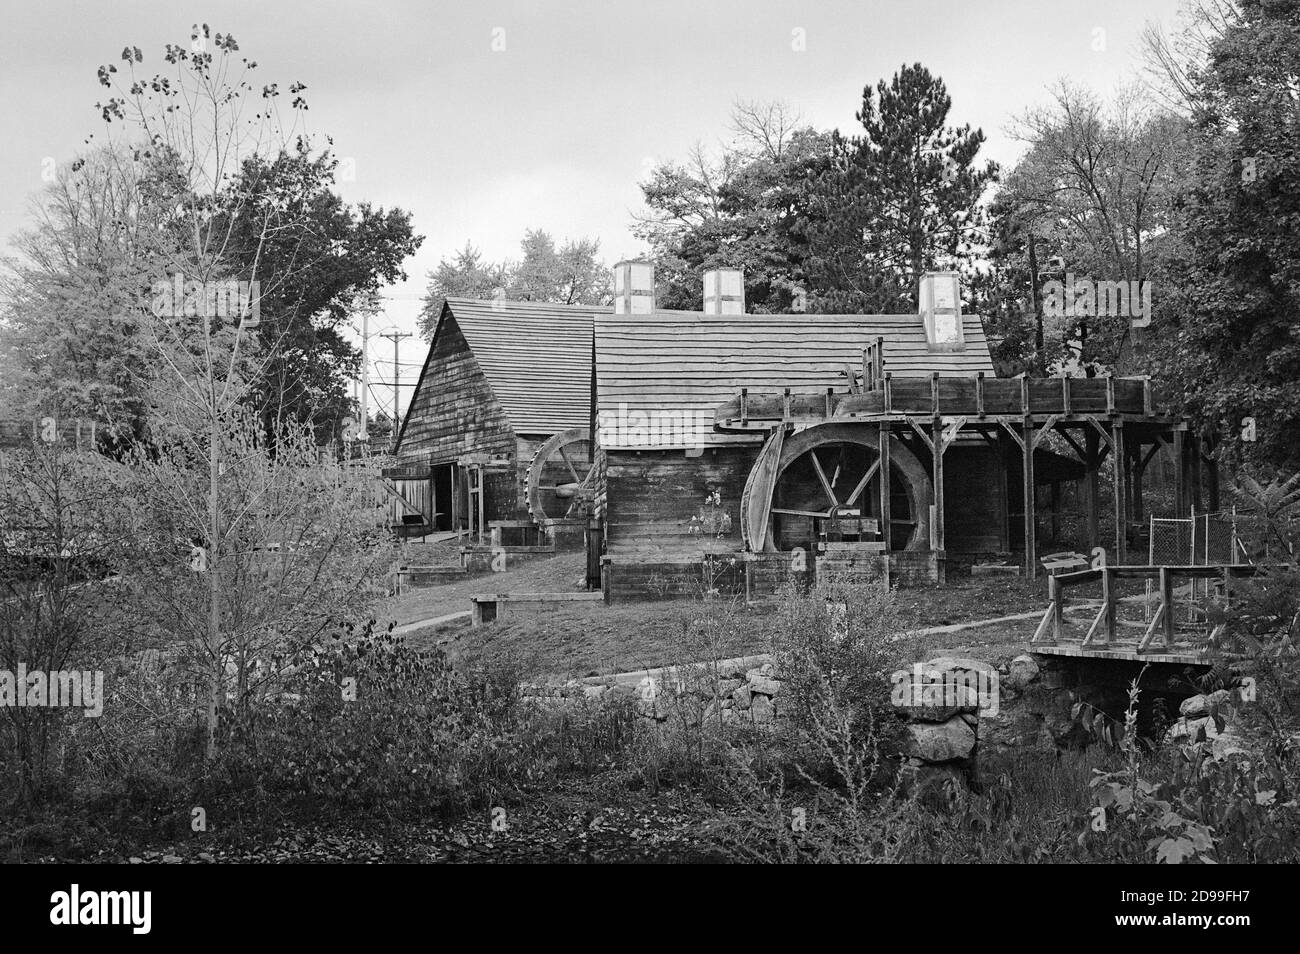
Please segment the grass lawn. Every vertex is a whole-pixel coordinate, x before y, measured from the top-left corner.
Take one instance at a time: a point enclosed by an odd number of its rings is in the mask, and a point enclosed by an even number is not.
[[[468,661],[485,658],[512,659],[535,678],[570,679],[688,662],[682,628],[701,612],[699,602],[668,600],[605,605],[601,603],[539,604],[514,606],[494,623],[473,629],[467,625],[412,633],[407,639],[414,646],[441,645],[452,657]],[[946,586],[895,590],[895,601],[903,632],[1030,612],[1041,613],[1047,604],[1043,579],[996,578],[962,578]],[[512,570],[409,591],[394,608],[399,623],[468,610],[470,594],[499,591],[534,592],[577,590],[583,567],[581,553],[529,560]],[[943,651],[997,661],[1024,651],[1036,623],[1026,619],[955,632],[901,636],[897,644],[901,664]],[[729,648],[735,656],[769,651],[766,616],[773,610],[770,604],[740,609],[741,631]]]

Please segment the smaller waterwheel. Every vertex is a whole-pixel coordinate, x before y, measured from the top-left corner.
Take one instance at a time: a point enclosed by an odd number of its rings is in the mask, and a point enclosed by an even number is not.
[[[594,495],[596,464],[588,428],[572,428],[556,434],[540,445],[528,467],[527,486],[529,512],[534,522],[544,529],[558,521],[583,521],[589,512]]]

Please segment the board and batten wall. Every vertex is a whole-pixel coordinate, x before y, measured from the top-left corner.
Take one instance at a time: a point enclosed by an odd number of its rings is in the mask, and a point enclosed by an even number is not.
[[[449,311],[443,317],[433,349],[424,369],[420,385],[410,408],[398,453],[399,465],[427,465],[454,464],[460,456],[475,453],[507,456],[512,463],[506,471],[489,470],[485,476],[485,512],[488,519],[505,519],[517,516],[520,500],[517,465],[521,442],[517,439],[506,413],[491,388],[453,315]]]

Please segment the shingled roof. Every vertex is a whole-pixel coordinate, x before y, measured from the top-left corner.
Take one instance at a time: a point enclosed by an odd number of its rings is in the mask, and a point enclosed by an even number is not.
[[[590,424],[590,390],[592,335],[595,318],[607,310],[598,306],[577,306],[521,301],[485,301],[461,298],[447,298],[439,318],[440,328],[449,311],[463,334],[493,392],[517,434],[547,434]],[[419,386],[436,386],[436,382],[425,382],[423,370]]]
[[[995,373],[980,318],[971,314],[963,317],[965,348],[961,351],[930,351],[920,315],[707,315],[697,312],[661,311],[644,315],[600,315],[596,321],[598,411],[603,420],[640,411],[648,415],[682,414],[701,421],[745,387],[754,392],[824,392],[827,387],[842,393],[849,386],[844,368],[861,369],[863,350],[883,336],[886,370],[897,376],[969,376],[981,371],[992,377]],[[753,436],[709,432],[702,435],[705,445],[754,441]],[[640,445],[638,441],[614,440],[601,436],[607,447]]]

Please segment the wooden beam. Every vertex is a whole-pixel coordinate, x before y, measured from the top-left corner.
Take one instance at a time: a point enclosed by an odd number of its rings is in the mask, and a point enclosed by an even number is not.
[[[1173,576],[1168,567],[1161,567],[1159,571],[1159,592],[1161,608],[1163,612],[1162,622],[1163,626],[1164,641],[1166,649],[1173,649],[1175,633],[1175,616],[1173,602]]]
[[[916,434],[931,453],[935,452],[935,445],[930,436],[915,418],[908,416],[906,420]]]
[[[999,424],[1005,431],[1016,443],[1023,451],[1025,447],[1024,441],[1019,433],[1017,433],[1013,425],[1010,421],[999,419]]]
[[[1048,606],[1037,627],[1030,641],[1031,644],[1036,644],[1044,637],[1049,630],[1055,616],[1055,604],[1053,603]]]
[[[1021,379],[1022,405],[1024,409],[1022,450],[1023,464],[1025,576],[1030,579],[1035,578],[1038,565],[1036,557],[1036,507],[1034,473],[1034,447],[1036,442],[1032,415],[1030,411],[1029,394],[1029,381],[1027,377]]]
[[[1126,556],[1127,486],[1125,478],[1125,463],[1123,422],[1117,419],[1112,426],[1113,441],[1112,466],[1115,527],[1115,562],[1123,566],[1127,561]]]
[[[1162,602],[1157,607],[1156,611],[1138,646],[1138,653],[1145,652],[1153,639],[1157,631],[1162,629],[1166,607]]]
[[[1175,482],[1175,517],[1184,518],[1188,515],[1188,507],[1186,481],[1186,463],[1184,449],[1184,432],[1177,427],[1172,434],[1172,443],[1174,460]]]
[[[821,464],[816,452],[816,448],[812,448],[809,452],[815,472],[832,506],[837,506],[839,502]]]
[[[882,422],[879,427],[879,454],[878,458],[879,474],[881,536],[886,554],[891,549],[892,539],[891,513],[890,446],[890,430],[887,422]],[[888,389],[888,377],[886,377],[886,388]]]
[[[1088,453],[1066,430],[1062,429],[1057,431],[1063,439],[1074,449],[1080,460],[1086,466],[1088,462]]]
[[[1036,430],[1033,442],[1035,449],[1052,430],[1056,425],[1062,419],[1063,415],[1052,415]]]
[[[932,550],[945,551],[945,527],[944,472],[943,461],[947,443],[945,439],[943,425],[937,414],[932,421],[932,492],[934,507],[934,512],[931,523]],[[937,382],[937,372],[933,380]]]
[[[867,487],[871,479],[880,468],[881,461],[878,457],[869,468],[845,502],[845,506],[852,506]]]
[[[1117,605],[1116,580],[1113,572],[1108,565],[1102,569],[1103,609],[1104,613],[1103,622],[1103,633],[1107,644],[1114,642],[1116,637]]]

